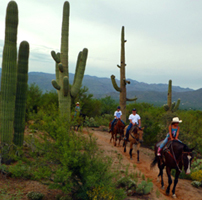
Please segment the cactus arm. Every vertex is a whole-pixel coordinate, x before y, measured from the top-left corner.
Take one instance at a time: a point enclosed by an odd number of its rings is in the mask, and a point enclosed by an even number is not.
[[[1,123],[1,127],[0,131],[1,135],[1,144],[5,143],[10,144],[12,143],[13,137],[13,124],[14,120],[15,100],[16,89],[17,75],[17,38],[18,16],[18,8],[16,2],[12,1],[11,0],[8,4],[6,14],[5,37],[5,41],[3,50],[2,65],[1,88],[1,120],[0,118]]]
[[[168,90],[167,99],[167,103],[169,107],[169,110],[171,110],[172,102],[172,80],[169,80]]]
[[[126,98],[126,101],[136,101],[137,99],[137,97],[136,97],[132,99]]]
[[[169,106],[166,104],[163,105],[165,111],[169,111]]]
[[[119,68],[121,68],[121,66],[119,65],[116,66]]]
[[[74,83],[71,88],[71,96],[74,97],[78,94],[80,87],[81,87],[84,74],[87,58],[88,53],[88,49],[84,48],[82,54],[81,53],[81,58],[79,62],[78,66],[76,70],[76,73]]]
[[[176,104],[175,101],[171,104],[171,111],[173,112],[175,105]]]
[[[64,96],[67,96],[69,91],[69,79],[66,75],[63,79],[63,90]]]
[[[55,53],[55,51],[51,51],[51,55],[53,59],[54,59],[56,63],[60,63],[60,55]]]
[[[178,110],[179,109],[180,101],[182,100],[178,99],[176,104],[174,108],[173,109],[174,112]]]
[[[27,85],[28,77],[28,69],[29,49],[29,43],[26,41],[24,41],[20,43],[18,59],[17,74],[17,85],[16,92],[15,109],[14,128],[14,135],[13,142],[18,146],[23,146],[24,137],[25,121],[26,103],[27,97],[27,93],[28,83]]]
[[[123,80],[125,84],[126,86],[126,84],[130,84],[130,81],[128,81],[124,78]]]
[[[111,79],[112,83],[113,86],[116,91],[121,92],[121,88],[119,87],[118,86],[116,82],[115,77],[114,75],[111,75]]]
[[[64,72],[64,68],[61,62],[60,64],[59,62],[58,67],[60,72],[63,73]]]
[[[74,86],[75,83],[76,78],[77,80],[78,68],[79,70],[79,65],[82,55],[82,51],[80,51],[78,55],[77,62],[76,66],[74,79],[73,84]]]
[[[56,90],[60,90],[62,88],[58,85],[57,81],[53,80],[51,82],[53,86]]]

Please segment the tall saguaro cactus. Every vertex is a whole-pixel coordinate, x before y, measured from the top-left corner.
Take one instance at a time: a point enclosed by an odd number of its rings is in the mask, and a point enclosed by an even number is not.
[[[62,116],[66,115],[68,120],[70,121],[71,108],[71,104],[72,98],[73,98],[77,95],[82,84],[83,77],[84,75],[87,58],[88,50],[85,48],[79,53],[76,67],[74,81],[72,86],[70,86],[69,80],[68,57],[68,53],[69,47],[68,49],[69,31],[69,2],[65,1],[63,8],[62,32],[61,43],[61,50],[60,55],[55,53],[56,52],[52,51],[51,54],[56,63],[56,67],[59,69],[56,69],[56,80],[52,80],[52,84],[55,89],[57,89],[58,92],[59,108],[61,116]]]
[[[17,63],[17,38],[18,16],[18,9],[17,5],[15,1],[10,1],[7,7],[6,18],[5,41],[3,52],[2,70],[1,85],[1,95],[0,102],[1,100],[0,115],[0,134],[2,146],[4,144],[11,145],[13,141],[17,146],[22,146],[24,137],[25,119],[26,95],[27,91],[28,69],[29,43],[25,41],[21,42],[19,51],[18,64]],[[6,153],[7,151],[4,147],[3,152],[3,158]]]
[[[29,48],[29,43],[25,41],[22,41],[19,48],[18,62],[17,69],[17,86],[16,90],[15,109],[14,128],[14,137],[13,141],[15,145],[21,146],[23,145],[24,137],[25,121],[26,103],[27,97],[28,83],[27,85],[28,79],[28,68]]]
[[[12,143],[13,135],[13,124],[14,120],[15,102],[16,89],[17,75],[17,38],[18,16],[18,9],[17,5],[14,1],[10,1],[7,7],[6,18],[5,41],[3,52],[2,68],[1,87],[1,126],[0,130],[1,136],[1,142],[4,143],[10,144]]]
[[[111,75],[111,80],[114,88],[119,92],[120,92],[120,104],[122,112],[122,120],[125,121],[126,121],[126,101],[134,101],[138,99],[136,97],[132,99],[128,99],[126,96],[126,84],[130,84],[130,81],[127,81],[125,77],[125,66],[126,68],[125,59],[125,43],[126,41],[124,37],[124,26],[122,26],[121,37],[121,56],[120,65],[117,65],[118,68],[120,68],[120,86],[119,88],[116,82],[115,77],[114,75]]]
[[[165,111],[169,112],[173,112],[172,113],[176,111],[177,111],[177,110],[179,107],[180,103],[180,99],[178,99],[177,103],[175,102],[172,103],[172,80],[169,80],[168,89],[167,100],[167,104],[166,104],[163,106],[165,110]]]

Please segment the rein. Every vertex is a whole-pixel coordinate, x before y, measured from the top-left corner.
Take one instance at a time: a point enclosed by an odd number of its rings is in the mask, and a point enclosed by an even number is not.
[[[179,167],[179,166],[176,159],[175,154],[173,150],[173,147],[171,142],[171,146],[173,154],[173,156],[170,152],[170,156],[171,154],[172,156],[173,157],[177,167],[181,174],[182,171]],[[181,158],[182,162],[183,162],[182,156]],[[180,162],[179,160],[178,162]],[[182,153],[182,155],[183,155],[183,154]]]

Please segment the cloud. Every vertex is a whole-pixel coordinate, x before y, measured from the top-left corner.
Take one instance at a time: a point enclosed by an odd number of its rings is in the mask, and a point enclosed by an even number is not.
[[[126,67],[126,78],[131,78],[141,82],[152,83],[168,83],[168,79],[172,79],[174,85],[178,85],[182,87],[190,87],[198,90],[202,85],[202,79],[200,78],[202,61],[201,57],[202,47],[202,26],[200,26],[202,19],[201,9],[202,5],[201,1],[180,0],[176,1],[172,0],[154,0],[150,1],[146,0],[128,0],[122,1],[108,0],[69,0],[70,4],[69,51],[69,69],[71,73],[74,73],[78,53],[84,48],[88,48],[89,52],[85,74],[104,77],[110,77],[113,73],[119,80],[120,72],[116,65],[120,63],[120,49],[121,27],[125,25],[125,37],[128,41],[125,45]],[[18,34],[18,44],[23,40],[27,40],[30,44],[30,71],[35,71],[39,70],[43,72],[54,73],[54,62],[50,55],[51,50],[60,52],[61,34],[62,12],[64,1],[60,0],[56,1],[38,0],[18,0],[19,17]],[[4,38],[5,14],[8,1],[0,1],[0,52],[2,52],[1,42]]]

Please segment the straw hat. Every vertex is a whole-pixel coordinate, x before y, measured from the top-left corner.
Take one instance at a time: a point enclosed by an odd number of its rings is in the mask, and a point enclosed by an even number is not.
[[[178,117],[175,117],[173,118],[171,123],[181,123],[182,121],[181,119],[180,121]]]
[[[75,103],[78,104],[79,104],[79,102]]]

